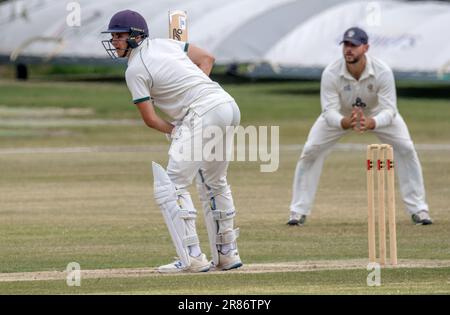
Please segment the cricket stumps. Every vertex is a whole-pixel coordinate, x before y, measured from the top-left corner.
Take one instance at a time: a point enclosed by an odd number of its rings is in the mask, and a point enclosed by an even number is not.
[[[387,257],[386,246],[387,242],[386,237],[386,205],[388,210],[389,234],[389,241],[390,251],[389,249],[390,264],[394,266],[397,265],[397,251],[395,201],[394,159],[392,146],[384,144],[372,144],[367,146],[367,182],[368,204],[368,236],[369,262],[373,263],[377,262],[376,247],[376,212],[378,212],[378,234],[379,256],[379,263],[385,266]],[[374,175],[375,170],[377,175],[377,186],[375,188]],[[375,191],[377,191],[377,198],[375,198]]]

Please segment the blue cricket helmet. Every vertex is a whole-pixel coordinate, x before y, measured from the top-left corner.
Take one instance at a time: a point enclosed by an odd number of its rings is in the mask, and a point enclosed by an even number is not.
[[[144,17],[137,12],[129,10],[125,10],[115,13],[111,19],[107,30],[100,33],[130,33],[128,40],[127,38],[128,47],[125,51],[138,47],[140,43],[137,42],[136,37],[140,36],[142,38],[148,37],[148,27]],[[116,50],[111,44],[112,40],[102,40],[103,46],[112,59],[118,58]]]
[[[149,35],[147,24],[143,16],[137,12],[129,10],[124,10],[116,13],[111,19],[107,30],[102,32],[103,33],[127,32],[130,33],[134,32],[137,33],[141,33],[138,35],[144,35],[148,36]]]

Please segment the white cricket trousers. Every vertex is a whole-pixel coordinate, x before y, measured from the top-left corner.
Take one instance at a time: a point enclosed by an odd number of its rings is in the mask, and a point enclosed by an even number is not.
[[[167,168],[167,172],[173,184],[179,189],[185,189],[190,185],[200,169],[201,169],[206,184],[214,191],[219,191],[227,187],[227,182],[226,175],[229,162],[224,154],[231,151],[232,142],[226,140],[227,131],[230,132],[229,126],[234,127],[238,126],[240,122],[240,110],[234,101],[221,104],[217,106],[200,116],[194,110],[190,110],[183,120],[181,125],[176,130],[169,152],[169,160]],[[185,152],[191,147],[190,153]],[[221,154],[222,158],[215,158]],[[218,153],[221,149],[223,154]],[[218,131],[214,134],[210,132]]]
[[[341,137],[352,130],[344,130],[330,127],[321,115],[316,121],[311,129],[299,160],[296,166],[295,174],[293,184],[293,193],[290,210],[305,215],[309,215],[313,204],[325,158],[331,152],[333,147]],[[402,117],[397,113],[391,125],[386,127],[369,131],[374,133],[379,139],[381,143],[393,145],[396,171],[398,178],[401,195],[407,210],[411,215],[422,210],[428,210],[428,206],[425,200],[425,192],[421,166],[407,127]]]

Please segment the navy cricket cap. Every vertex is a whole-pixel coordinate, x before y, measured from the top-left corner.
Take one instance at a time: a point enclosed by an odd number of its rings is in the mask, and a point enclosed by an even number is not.
[[[137,12],[129,10],[123,10],[125,11],[120,11],[115,14],[111,19],[107,30],[101,33],[115,33],[126,32],[130,33],[132,32],[136,32],[144,34],[148,36],[148,29],[147,24],[144,18]]]
[[[362,44],[368,44],[368,36],[366,32],[360,28],[356,27],[353,27],[344,32],[343,40],[339,43],[341,44],[347,41],[357,46],[361,45]]]

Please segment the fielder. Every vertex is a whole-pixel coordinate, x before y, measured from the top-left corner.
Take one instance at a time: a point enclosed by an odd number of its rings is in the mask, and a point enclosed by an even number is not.
[[[239,230],[233,228],[235,209],[230,188],[227,183],[226,174],[228,166],[228,160],[210,159],[201,154],[201,160],[185,159],[182,150],[187,148],[186,144],[194,143],[194,138],[200,136],[207,140],[212,139],[203,135],[202,130],[212,126],[222,131],[222,137],[213,138],[215,146],[206,150],[204,144],[193,148],[209,155],[222,146],[229,150],[229,143],[225,141],[226,126],[238,126],[240,122],[240,111],[233,98],[208,76],[213,66],[214,58],[209,54],[196,46],[170,39],[149,39],[148,27],[144,18],[137,12],[126,10],[117,13],[111,18],[108,29],[105,33],[110,33],[112,38],[103,42],[105,49],[112,58],[128,58],[128,67],[126,71],[126,81],[133,100],[147,126],[169,135],[172,139],[167,170],[153,162],[154,188],[155,199],[160,207],[179,258],[175,262],[158,267],[159,272],[207,272],[211,266],[220,270],[228,270],[242,266],[236,242]],[[197,176],[197,187],[202,201],[212,257],[212,265],[207,259],[200,246],[195,223],[197,213],[187,188]],[[174,124],[168,122],[157,115],[154,106],[175,120]]]
[[[353,129],[358,132],[368,131],[374,133],[382,143],[393,145],[400,190],[407,211],[411,214],[413,223],[420,225],[432,224],[425,198],[425,193],[421,166],[407,127],[397,108],[395,85],[394,77],[391,69],[381,60],[365,55],[369,48],[368,37],[365,31],[354,26],[345,32],[342,40],[344,57],[328,65],[322,74],[321,85],[321,101],[322,113],[316,121],[311,129],[296,168],[293,184],[293,193],[290,209],[289,225],[303,225],[310,214],[317,188],[324,160],[341,137]]]

